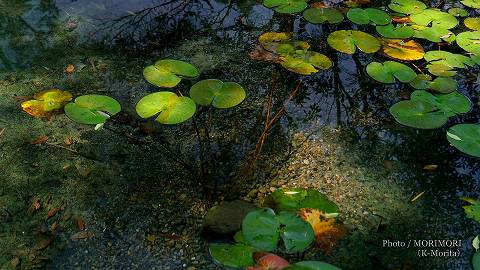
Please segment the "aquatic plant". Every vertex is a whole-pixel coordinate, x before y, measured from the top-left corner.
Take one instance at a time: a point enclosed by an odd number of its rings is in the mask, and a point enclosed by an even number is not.
[[[364,9],[360,8],[352,8],[347,13],[347,18],[351,21],[356,24],[362,25],[366,24],[381,25],[388,25],[391,21],[391,17],[384,11],[379,9],[373,8],[368,8]]]
[[[64,109],[66,114],[72,121],[83,124],[94,125],[100,125],[97,128],[104,124],[111,116],[115,115],[121,111],[121,105],[114,99],[110,97],[102,95],[86,95],[77,97],[74,101],[67,104]]]
[[[348,54],[353,54],[356,52],[356,48],[365,53],[372,53],[376,52],[380,49],[381,45],[378,39],[371,35],[361,31],[355,30],[339,30],[334,32],[333,32],[328,36],[327,41],[330,46],[336,50]]]
[[[72,100],[72,96],[71,93],[57,89],[50,89],[38,93],[34,95],[33,100],[22,102],[21,107],[23,111],[34,117],[48,117],[59,111],[64,107],[66,103]]]
[[[456,41],[459,47],[460,47],[466,51],[471,53],[480,54],[480,31],[466,31],[468,32],[463,32],[457,35]]]
[[[381,35],[386,38],[401,39],[409,38],[414,36],[415,32],[410,26],[406,25],[399,24],[395,25],[391,24],[386,24],[388,25],[377,25],[376,27],[376,31]]]
[[[165,87],[169,88],[174,87],[181,81],[182,77],[186,77],[191,78],[196,77],[200,74],[197,68],[189,63],[183,61],[170,59],[163,59],[158,61],[153,65],[147,66],[143,71],[144,78],[149,82],[154,85],[161,87]]]
[[[265,205],[266,205],[278,211],[295,211],[303,208],[307,208],[316,209],[324,212],[325,213],[338,213],[339,209],[337,205],[333,202],[329,200],[327,196],[314,189],[292,188],[281,188],[276,190],[268,196],[265,200]]]
[[[426,129],[431,129],[440,127],[444,125],[450,117],[470,111],[472,104],[470,100],[465,96],[456,91],[448,94],[432,94],[423,90],[417,90],[412,93],[410,100],[402,101],[395,104],[390,108],[390,112],[398,122],[404,125],[417,128]]]
[[[391,58],[400,60],[409,61],[418,60],[423,58],[425,54],[423,47],[418,43],[412,40],[408,41],[404,41],[403,39],[381,39],[383,53]]]
[[[391,61],[387,61],[383,63],[376,62],[372,62],[368,64],[366,68],[367,74],[377,81],[384,83],[395,83],[395,78],[401,82],[406,83],[412,82],[417,76],[417,75],[411,68],[404,64],[397,62]]]
[[[150,118],[156,116],[155,120],[160,123],[165,124],[178,124],[191,118],[196,113],[196,104],[191,98],[183,96],[179,96],[173,92],[163,91],[150,94],[144,97],[137,103],[136,108],[137,114],[142,118]]]
[[[447,138],[450,143],[456,148],[461,151],[465,153],[473,156],[480,157],[480,124],[459,124],[449,128],[447,132]],[[480,210],[478,213],[478,217],[480,217]]]
[[[417,77],[409,84],[414,88],[420,90],[430,90],[436,92],[445,94],[450,93],[457,90],[458,85],[456,80],[450,77],[438,77],[432,80],[431,76],[427,74],[418,74]]]
[[[283,13],[297,13],[303,11],[307,6],[307,2],[303,0],[264,0],[263,5],[269,8],[273,8],[276,12]]]
[[[479,31],[480,29],[480,18],[478,17],[473,18],[473,17],[471,18],[466,18],[464,21],[464,26],[468,28],[475,31]]]
[[[211,105],[216,108],[228,108],[233,107],[241,103],[245,99],[246,95],[245,91],[242,86],[237,83],[233,82],[223,82],[219,80],[215,79],[208,79],[197,82],[193,85],[190,90],[190,96],[197,104],[205,106]]]
[[[316,24],[320,24],[324,23],[335,24],[342,22],[344,18],[343,14],[338,10],[334,8],[330,8],[327,7],[323,8],[311,8],[307,9],[303,12],[303,16],[308,22]]]
[[[326,56],[320,53],[309,50],[310,46],[307,42],[292,40],[292,33],[276,32],[266,32],[259,36],[258,41],[263,50],[273,53],[275,55],[270,55],[263,53],[254,59],[272,61],[280,63],[286,69],[301,75],[309,75],[319,71],[329,69],[332,65],[331,60]]]
[[[427,7],[423,2],[415,0],[392,0],[388,6],[390,9],[399,13],[407,14],[408,15],[413,14],[417,14],[423,12]]]

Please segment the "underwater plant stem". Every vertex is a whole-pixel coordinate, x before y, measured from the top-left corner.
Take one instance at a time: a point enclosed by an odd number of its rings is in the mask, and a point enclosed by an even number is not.
[[[195,131],[199,146],[200,155],[200,162],[201,178],[201,182],[203,186],[206,184],[206,176],[204,164],[204,160],[205,153],[202,140],[201,137],[198,127],[196,123],[195,117],[193,117],[192,120],[193,126]]]

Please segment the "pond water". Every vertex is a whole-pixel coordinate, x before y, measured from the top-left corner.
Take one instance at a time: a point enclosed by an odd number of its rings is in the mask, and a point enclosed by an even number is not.
[[[242,198],[258,204],[270,190],[283,185],[318,188],[339,205],[343,221],[350,230],[329,255],[315,250],[307,252],[306,258],[325,261],[347,269],[469,269],[474,250],[470,242],[478,234],[479,225],[465,216],[460,196],[477,198],[480,190],[480,159],[460,153],[445,138],[446,129],[457,123],[478,123],[480,119],[478,66],[458,73],[459,91],[469,97],[474,105],[471,113],[451,118],[445,127],[431,130],[415,129],[398,124],[388,112],[391,105],[408,97],[412,88],[407,84],[382,84],[370,78],[364,69],[368,63],[388,59],[378,54],[342,54],[329,47],[326,40],[329,33],[342,29],[368,30],[368,26],[355,26],[346,21],[337,25],[314,25],[297,16],[279,14],[255,1],[173,0],[166,1],[84,0],[0,0],[0,263],[5,269],[43,267],[50,269],[224,269],[211,260],[206,247],[212,237],[201,234],[205,212],[213,203]],[[200,79],[214,78],[241,83],[247,92],[245,101],[233,109],[218,111],[206,109],[196,118],[201,134],[210,133],[208,142],[198,142],[196,135],[197,124],[186,122],[177,126],[167,126],[140,120],[135,112],[135,104],[144,96],[157,90],[142,78],[142,68],[164,58],[181,59],[194,64],[201,72]],[[96,131],[91,127],[73,123],[63,114],[49,119],[33,118],[21,111],[20,104],[25,98],[52,87],[67,90],[75,96],[97,93],[114,97],[122,104],[122,113],[105,129]],[[275,64],[250,59],[249,54],[255,47],[259,35],[269,31],[294,32],[298,39],[308,41],[313,49],[330,57],[334,67],[309,76],[299,76]],[[385,240],[432,239],[463,240],[459,257],[417,257],[418,248],[384,248],[381,242]],[[274,112],[285,104],[285,112],[269,134],[252,172],[247,165],[264,125],[264,108],[271,90]],[[216,190],[207,199],[200,183],[198,169],[204,145],[211,158],[207,166]],[[432,6],[446,9],[454,4],[449,1],[432,1]],[[92,234],[74,237],[83,223]],[[178,88],[185,93],[193,82],[182,82]],[[76,69],[71,75],[64,68],[71,63]],[[38,199],[41,205],[39,210],[32,210],[32,204]],[[434,171],[422,169],[429,164],[439,165]],[[298,83],[299,91],[289,102],[289,97]],[[60,229],[52,236],[48,234],[53,225]],[[31,142],[48,135],[46,143]],[[381,6],[388,2],[374,1],[373,6]],[[422,192],[423,196],[411,203],[412,198]],[[424,46],[425,50],[437,48],[431,44]],[[235,192],[229,188],[237,182]]]

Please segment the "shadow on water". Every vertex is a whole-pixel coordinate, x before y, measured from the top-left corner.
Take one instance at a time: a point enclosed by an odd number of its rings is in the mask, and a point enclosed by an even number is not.
[[[147,132],[141,127],[147,123],[136,119],[133,106],[140,98],[156,89],[141,81],[138,74],[142,67],[158,58],[174,58],[189,60],[203,71],[199,79],[212,78],[235,81],[245,86],[249,97],[238,108],[227,111],[208,110],[196,117],[202,133],[210,132],[215,182],[222,192],[215,196],[237,198],[244,194],[229,194],[224,189],[234,179],[241,179],[245,194],[259,183],[268,183],[290,157],[292,134],[299,133],[316,136],[321,125],[342,129],[349,143],[338,143],[348,149],[360,149],[354,166],[369,169],[375,161],[398,162],[410,170],[398,172],[394,186],[404,186],[412,195],[426,190],[426,198],[419,208],[425,216],[416,220],[417,216],[403,213],[405,221],[390,228],[383,236],[461,239],[466,241],[475,235],[475,225],[465,219],[458,196],[478,196],[480,177],[479,160],[461,155],[449,146],[445,138],[445,128],[432,131],[413,130],[394,123],[387,111],[390,105],[408,96],[410,89],[403,84],[385,85],[374,82],[365,74],[365,65],[379,57],[361,54],[349,56],[335,52],[327,46],[325,36],[337,28],[352,28],[346,23],[335,27],[306,24],[297,17],[277,14],[254,1],[228,2],[208,0],[178,1],[122,1],[118,0],[50,1],[3,0],[0,4],[0,69],[9,83],[23,85],[1,97],[2,125],[14,130],[20,122],[24,126],[14,132],[17,137],[2,144],[2,149],[18,151],[1,165],[13,164],[2,177],[21,180],[11,186],[1,188],[0,197],[22,201],[18,207],[26,208],[36,189],[48,194],[53,188],[65,189],[59,194],[77,193],[75,211],[85,211],[92,206],[96,213],[90,213],[93,229],[101,233],[102,241],[78,243],[70,242],[59,252],[50,251],[53,267],[66,267],[72,260],[81,266],[91,261],[82,249],[104,252],[109,259],[93,263],[98,267],[151,266],[168,265],[173,269],[183,268],[183,257],[196,255],[200,261],[208,261],[208,255],[175,246],[180,242],[192,243],[173,235],[188,231],[195,235],[201,226],[202,212],[210,205],[205,202],[197,179],[172,160],[172,156],[186,160],[190,166],[198,168],[201,154],[194,127],[189,123],[174,127],[155,125]],[[300,91],[286,107],[285,115],[269,136],[255,174],[249,177],[242,176],[240,168],[247,161],[261,131],[264,104],[274,75],[280,80],[274,96],[276,109],[281,107],[290,94],[298,77],[278,67],[248,59],[248,53],[254,46],[259,35],[266,31],[294,31],[300,39],[310,42],[314,50],[325,53],[335,62],[332,69],[302,79]],[[76,94],[102,92],[120,100],[126,112],[113,128],[115,132],[95,132],[76,126],[60,115],[57,125],[25,118],[10,102],[13,95],[32,95],[35,91],[24,86],[50,72],[60,76],[40,83],[43,88],[58,84]],[[376,253],[358,265],[345,261],[337,263],[346,269],[393,269],[400,264],[384,263],[393,255],[379,247],[365,247],[369,234],[355,234],[344,246],[346,251],[364,249]],[[75,149],[93,159],[69,155],[47,147],[43,152],[37,152],[38,146],[20,145],[51,128],[54,136],[61,138],[65,128],[79,140]],[[65,61],[78,61],[102,71],[100,75],[65,77],[61,69]],[[144,248],[138,231],[149,231],[165,236],[166,242],[176,253],[171,256],[159,247]],[[460,75],[460,90],[478,104],[478,83],[472,70]],[[441,261],[424,261],[418,265],[434,263],[441,269],[466,269],[471,249],[465,243],[463,259],[452,258]],[[450,122],[479,122],[479,106],[474,106],[474,111]],[[439,164],[439,169],[432,174],[421,170],[425,164]],[[161,139],[172,149],[167,154],[156,146]],[[193,82],[185,81],[177,88],[185,94]],[[130,140],[131,136],[151,143],[143,144]],[[337,259],[333,253],[333,261],[349,257],[340,252]],[[61,164],[68,167],[58,167],[48,171],[51,164]],[[415,263],[415,256],[405,255],[408,262]],[[280,164],[269,164],[274,157],[278,157]],[[179,194],[188,194],[193,198],[178,198]],[[7,210],[18,206],[4,203]],[[212,264],[205,262],[205,269],[213,269]],[[6,221],[17,222],[21,218],[16,217]],[[173,215],[173,220],[159,221]],[[200,190],[192,195],[191,188]]]

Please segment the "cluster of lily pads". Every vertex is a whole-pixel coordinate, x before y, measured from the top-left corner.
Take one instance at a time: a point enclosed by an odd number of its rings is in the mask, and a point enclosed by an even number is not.
[[[311,224],[300,217],[298,213],[299,209],[315,209],[322,212],[325,218],[335,218],[338,214],[339,209],[336,204],[332,202],[325,196],[319,192],[313,189],[290,188],[288,189],[279,189],[268,196],[265,202],[265,208],[259,208],[248,213],[243,220],[241,228],[234,236],[235,244],[221,243],[212,243],[210,246],[210,253],[215,260],[222,265],[237,268],[243,268],[255,265],[254,257],[254,253],[265,252],[270,252],[282,250],[286,253],[296,253],[305,251],[313,242],[315,238],[315,234]],[[294,268],[295,264],[286,269],[304,269],[308,270],[323,269],[340,269],[322,262],[304,262],[299,264],[297,268]],[[324,267],[328,266],[332,268],[321,268],[320,266]],[[283,244],[279,245],[280,240]],[[311,267],[307,267],[310,263]],[[301,268],[299,266],[305,266]]]
[[[480,223],[480,201],[479,201],[475,199],[466,197],[462,197],[461,199],[469,204],[464,206],[463,205],[464,211],[467,217],[474,220],[479,223]],[[474,246],[475,252],[472,258],[472,265],[474,270],[480,270],[480,235],[478,235],[473,239],[472,244],[473,248]]]
[[[150,94],[144,97],[137,103],[136,108],[137,113],[140,117],[145,118],[155,117],[155,120],[163,124],[177,124],[185,121],[191,118],[196,112],[196,104],[204,106],[211,105],[216,108],[228,108],[233,107],[239,104],[245,99],[246,95],[245,91],[242,86],[234,82],[225,82],[215,79],[207,79],[195,83],[189,90],[190,97],[168,91],[163,91]],[[191,64],[180,60],[165,59],[157,61],[154,65],[148,66],[144,69],[143,74],[146,80],[152,84],[161,87],[171,88],[176,86],[184,78],[195,78],[200,74],[197,68]]]
[[[471,13],[463,7],[453,7],[446,11],[435,8],[430,8],[423,2],[416,0],[391,0],[387,7],[379,8],[335,8],[325,4],[313,3],[309,9],[307,1],[299,0],[264,0],[264,5],[280,13],[299,13],[303,11],[303,19],[314,24],[338,24],[347,19],[357,25],[373,26],[378,35],[374,35],[355,29],[336,30],[328,35],[327,42],[333,49],[346,54],[353,54],[358,51],[369,54],[378,52],[396,61],[372,62],[366,66],[366,73],[378,82],[389,84],[400,82],[410,84],[416,91],[412,93],[410,100],[400,102],[390,107],[390,113],[400,123],[407,126],[424,129],[438,128],[444,125],[450,117],[469,112],[472,105],[469,99],[457,91],[458,84],[454,77],[460,69],[470,68],[480,64],[480,17],[467,18]],[[450,128],[447,133],[448,141],[458,149],[468,154],[480,157],[480,124],[460,124]],[[457,44],[465,53],[456,53],[440,50],[425,51],[422,45],[413,38],[438,43]],[[480,5],[478,0],[459,1],[466,7],[477,9]],[[459,20],[463,19],[464,32],[454,33],[454,29],[459,27]],[[282,54],[278,45],[272,52]],[[408,63],[417,60],[423,61],[418,65]],[[305,74],[294,69],[288,68],[294,72]],[[421,72],[418,75],[412,67]],[[276,33],[277,37],[283,33]],[[267,33],[270,37],[273,33]]]

